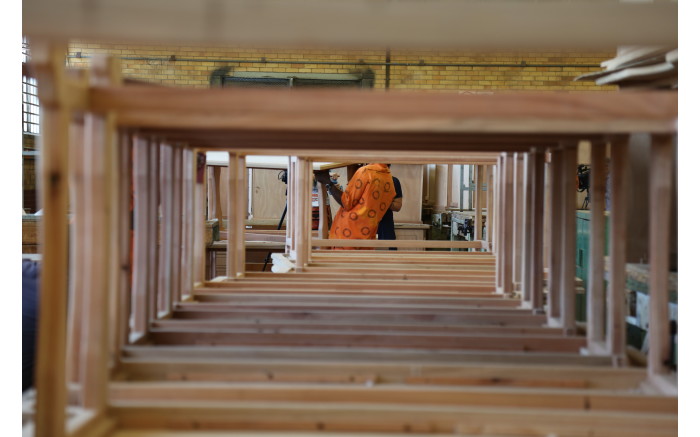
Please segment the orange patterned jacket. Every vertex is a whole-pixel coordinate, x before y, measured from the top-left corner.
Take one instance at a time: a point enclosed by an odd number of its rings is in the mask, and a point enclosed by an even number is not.
[[[333,221],[329,235],[329,239],[375,239],[379,222],[389,208],[396,194],[390,170],[386,164],[372,163],[358,169],[350,181],[342,195],[342,204]],[[357,248],[348,247],[344,248],[334,247],[340,249],[352,250]]]

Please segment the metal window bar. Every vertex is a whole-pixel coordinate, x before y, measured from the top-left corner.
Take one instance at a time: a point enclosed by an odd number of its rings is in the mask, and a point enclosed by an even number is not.
[[[39,135],[40,131],[39,119],[40,113],[39,101],[37,94],[37,83],[35,78],[28,77],[23,75],[22,78],[22,107],[23,133]]]

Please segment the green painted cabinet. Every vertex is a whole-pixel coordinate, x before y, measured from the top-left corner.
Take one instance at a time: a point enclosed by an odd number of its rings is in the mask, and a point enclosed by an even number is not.
[[[590,210],[578,210],[576,214],[576,252],[575,256],[576,260],[576,276],[582,280],[584,289],[587,290],[588,286],[588,282],[590,235],[591,224],[590,219]],[[586,320],[586,294],[577,294],[576,299],[576,319],[581,322]],[[610,224],[608,214],[609,213],[605,212],[606,221],[605,236],[605,255],[608,255],[608,243]]]

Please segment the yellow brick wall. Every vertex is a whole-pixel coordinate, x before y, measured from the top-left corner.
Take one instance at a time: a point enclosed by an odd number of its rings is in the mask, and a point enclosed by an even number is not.
[[[386,88],[386,66],[371,64],[384,63],[386,54],[383,50],[314,50],[229,47],[171,46],[155,46],[120,44],[104,44],[75,40],[69,46],[69,65],[75,67],[89,66],[89,57],[100,52],[122,57],[123,77],[148,81],[164,85],[206,88],[210,86],[210,76],[217,71],[312,73],[358,73],[371,69],[374,74],[374,88]],[[600,62],[615,56],[615,51],[588,53],[581,52],[493,53],[469,53],[454,51],[419,51],[395,50],[390,53],[392,64],[428,64],[424,65],[390,65],[389,88],[396,90],[423,90],[447,92],[490,92],[539,90],[576,91],[614,91],[616,86],[598,86],[593,82],[573,82],[573,77],[600,69]],[[316,62],[344,62],[352,65],[320,64]],[[269,62],[260,63],[263,58]]]

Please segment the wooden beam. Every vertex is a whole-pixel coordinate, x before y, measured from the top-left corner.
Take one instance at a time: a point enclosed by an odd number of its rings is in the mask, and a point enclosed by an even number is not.
[[[520,253],[520,277],[523,305],[527,307],[531,306],[533,293],[531,277],[533,271],[532,267],[535,241],[534,234],[534,221],[535,217],[534,208],[535,173],[534,172],[534,158],[533,153],[526,153],[524,157],[522,168],[522,182],[518,190],[520,193],[521,213],[518,214],[519,218],[515,223],[515,230],[519,231],[518,246],[514,249]]]
[[[674,139],[670,136],[653,136],[652,141],[650,184],[650,216],[649,305],[649,343],[648,370],[651,375],[668,373],[667,363],[670,359],[671,343],[669,320],[669,283],[668,278],[670,249],[671,205],[671,198],[676,194],[672,192],[672,181],[674,153]]]
[[[149,319],[151,312],[151,307],[149,287],[155,268],[152,264],[152,259],[150,255],[151,225],[150,206],[151,202],[150,196],[153,191],[149,189],[150,183],[151,155],[147,140],[136,136],[134,143],[134,252],[134,268],[132,278],[132,304],[131,309],[133,320],[133,327],[130,342],[146,334],[148,330]]]
[[[171,252],[172,250],[171,267],[172,276],[171,283],[171,296],[170,301],[173,306],[182,299],[182,288],[181,275],[183,255],[183,243],[182,239],[183,231],[183,218],[184,214],[183,203],[183,151],[182,147],[175,146],[173,149],[172,174],[173,186],[172,200],[173,220],[172,226],[173,230]]]
[[[513,234],[514,212],[513,205],[514,181],[513,181],[515,162],[513,154],[507,154],[504,158],[504,185],[501,215],[503,222],[503,245],[502,243],[503,252],[497,256],[503,257],[503,281],[502,288],[498,291],[507,295],[513,292],[513,266],[512,268],[513,259],[512,255],[513,251]]]
[[[194,178],[194,164],[195,154],[192,150],[184,148],[183,153],[183,164],[182,168],[183,180],[183,230],[182,234],[183,248],[182,267],[180,281],[181,297],[184,299],[190,296],[194,280],[193,274],[194,238],[194,191],[195,187]]]
[[[452,248],[482,248],[484,244],[480,241],[448,241],[426,240],[393,240],[389,241],[383,240],[343,240],[331,239],[323,240],[314,238],[311,242],[313,246],[322,247],[340,247],[344,246],[349,247],[360,247],[383,248],[391,247],[404,248],[441,248],[445,249]],[[387,254],[388,257],[392,255]]]
[[[91,88],[90,94],[93,111],[117,111],[119,125],[171,129],[175,125],[180,132],[222,129],[230,134],[228,148],[235,137],[239,144],[246,144],[243,131],[257,135],[265,131],[272,135],[288,137],[288,141],[261,147],[278,149],[315,148],[326,150],[330,133],[341,142],[344,136],[356,143],[355,150],[424,150],[427,137],[433,144],[432,151],[460,150],[468,134],[482,135],[510,134],[515,144],[528,143],[528,136],[569,135],[575,131],[578,135],[629,132],[672,133],[677,129],[677,94],[668,92],[645,92],[570,94],[528,94],[466,95],[419,93],[371,93],[342,90],[306,90],[295,93],[280,93],[274,90],[252,89],[207,89],[134,86]],[[310,143],[313,131],[322,133],[325,143],[316,145]],[[294,140],[293,132],[305,133],[307,145]],[[376,140],[371,147],[361,146],[362,135]],[[507,142],[499,141],[490,149],[494,151],[506,149]],[[441,137],[455,138],[455,147],[441,141]],[[212,107],[217,107],[217,117],[212,117],[207,111]],[[405,139],[395,137],[400,133],[408,133]],[[418,147],[411,143],[422,141]],[[350,154],[353,147],[345,147]],[[377,144],[383,136],[386,141]]]
[[[118,257],[119,268],[118,287],[118,296],[116,305],[117,315],[114,337],[115,344],[113,350],[117,352],[117,357],[121,356],[121,349],[129,343],[130,331],[130,322],[132,315],[132,287],[131,280],[134,270],[132,255],[133,239],[132,223],[135,215],[132,210],[133,200],[134,138],[131,133],[122,131],[119,135],[119,147],[117,148],[119,169],[117,173],[119,186],[118,209],[118,223],[117,244],[119,248]]]
[[[494,187],[493,187],[495,175],[495,165],[485,166],[487,177],[487,212],[486,235],[485,239],[489,244],[488,250],[492,250],[493,238],[494,210]]]
[[[161,143],[160,148],[159,176],[160,214],[159,228],[160,230],[158,264],[157,310],[158,317],[169,317],[172,305],[171,297],[172,281],[172,262],[173,254],[172,250],[173,228],[173,152],[171,144]]]
[[[147,145],[149,156],[148,185],[146,186],[148,203],[148,209],[146,218],[148,225],[147,232],[145,236],[148,242],[148,260],[149,271],[147,276],[148,310],[149,321],[157,319],[158,313],[158,272],[160,260],[158,248],[160,225],[159,215],[160,195],[160,169],[161,151],[157,141],[152,138],[149,138]]]
[[[513,219],[512,262],[513,270],[512,274],[514,287],[514,291],[523,291],[523,299],[529,299],[525,294],[523,287],[522,250],[525,246],[524,239],[528,235],[524,232],[529,232],[530,228],[523,228],[526,221],[524,212],[528,210],[523,204],[525,197],[524,192],[527,188],[527,184],[525,164],[527,154],[514,153],[513,202],[513,207],[514,221]]]
[[[31,37],[150,41],[155,39],[177,45],[185,41],[195,44],[203,45],[216,41],[223,44],[248,44],[267,47],[274,44],[286,46],[355,47],[375,47],[380,54],[383,47],[402,48],[446,48],[495,49],[516,46],[521,49],[592,49],[604,49],[624,45],[678,45],[678,7],[676,3],[605,3],[593,5],[587,2],[542,4],[537,3],[515,4],[435,1],[430,5],[419,3],[390,3],[378,9],[373,2],[361,1],[328,4],[320,0],[286,3],[269,1],[238,1],[235,5],[190,3],[182,0],[174,1],[170,8],[164,9],[154,0],[126,4],[98,1],[93,9],[69,2],[54,3],[47,0],[33,0],[27,4],[22,23],[25,33]],[[597,23],[596,32],[591,32],[588,26],[592,21]],[[368,29],[358,34],[357,28]]]
[[[35,435],[48,435],[60,437],[65,436],[66,376],[66,319],[68,278],[67,273],[68,241],[68,157],[70,113],[62,99],[63,90],[65,45],[53,44],[33,47],[33,54],[38,85],[39,98],[42,103],[40,149],[41,153],[40,170],[42,184],[41,199],[43,214],[40,231],[40,244],[42,248],[42,269],[39,287],[44,291],[38,313],[37,358],[35,380],[37,391],[35,422],[36,426]]]
[[[204,242],[205,222],[205,199],[206,195],[205,190],[204,178],[206,158],[204,152],[196,151],[194,155],[193,163],[194,181],[193,208],[192,212],[193,216],[194,235],[193,248],[193,283],[196,284],[205,282],[205,246]]]
[[[587,299],[587,333],[589,354],[597,349],[603,351],[602,346],[605,340],[605,238],[606,218],[604,214],[606,207],[606,179],[607,175],[606,150],[607,144],[600,142],[593,142],[591,146],[591,162],[590,191],[591,218]]]
[[[575,335],[576,331],[575,306],[575,286],[576,236],[576,186],[575,182],[577,163],[577,145],[564,145],[562,152],[562,177],[561,181],[562,191],[559,214],[561,225],[560,241],[561,247],[560,258],[556,261],[560,264],[561,322],[566,335]]]
[[[558,324],[558,321],[561,316],[561,276],[562,267],[561,260],[561,246],[562,218],[560,214],[562,206],[564,193],[562,186],[563,174],[562,170],[563,166],[563,151],[559,149],[555,149],[551,151],[551,161],[549,166],[551,183],[550,184],[550,196],[551,200],[549,238],[550,242],[549,261],[549,272],[547,280],[548,298],[547,312],[548,318],[550,324]]]
[[[628,188],[626,182],[628,166],[629,136],[621,136],[612,138],[611,149],[611,167],[610,171],[611,199],[609,252],[610,262],[609,278],[607,289],[607,319],[606,340],[607,350],[618,365],[624,365],[625,361],[626,333],[625,303],[626,273],[626,246],[627,238],[626,225]]]
[[[229,231],[227,245],[227,276],[230,278],[242,278],[245,274],[245,220],[248,214],[248,192],[247,187],[248,171],[245,166],[245,156],[240,155],[233,153],[229,153],[229,198],[228,203]]]
[[[534,161],[534,175],[533,198],[532,204],[533,208],[533,220],[532,237],[533,241],[532,254],[532,262],[530,266],[531,272],[529,276],[531,291],[531,305],[534,310],[539,311],[543,310],[544,298],[543,293],[544,251],[544,203],[545,189],[544,185],[545,171],[544,152],[540,150],[533,150],[532,154]]]

